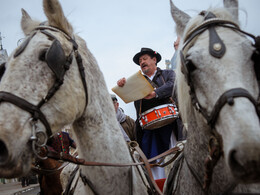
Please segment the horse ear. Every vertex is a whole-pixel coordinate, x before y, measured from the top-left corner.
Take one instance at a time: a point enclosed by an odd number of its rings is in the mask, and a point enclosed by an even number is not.
[[[71,36],[73,32],[73,28],[72,27],[64,15],[62,8],[58,0],[43,0],[43,6],[46,17],[47,15],[48,21],[50,26],[53,26],[58,28],[62,30]]]
[[[238,1],[236,0],[223,0],[224,6],[231,14],[233,16],[234,20],[238,22]]]
[[[172,17],[176,24],[176,31],[178,36],[182,36],[184,30],[186,26],[186,24],[187,24],[191,17],[187,14],[184,12],[180,10],[173,4],[172,0],[170,0],[171,12]]]
[[[32,20],[28,13],[23,9],[21,9],[22,15],[21,23],[21,27],[25,35],[28,36],[31,32],[31,31],[37,27],[40,23],[39,21]]]

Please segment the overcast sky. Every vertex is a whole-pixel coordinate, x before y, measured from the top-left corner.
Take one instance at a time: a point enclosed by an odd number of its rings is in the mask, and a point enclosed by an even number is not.
[[[171,59],[174,52],[173,43],[176,38],[175,25],[171,17],[169,0],[90,0],[60,0],[62,6],[65,14],[74,28],[74,31],[86,41],[88,47],[97,60],[105,78],[108,89],[111,93],[111,88],[115,86],[118,79],[123,77],[127,78],[139,70],[139,66],[135,65],[132,59],[135,54],[140,51],[140,47],[149,47],[159,52],[162,56],[162,61],[157,65],[161,68],[165,68],[165,59]],[[18,40],[24,37],[20,27],[21,12],[21,8],[25,9],[33,19],[43,21],[47,20],[43,12],[41,0],[1,0],[0,9],[0,31],[3,37],[3,45],[9,54],[16,48]],[[260,0],[239,0],[240,8],[239,13],[241,28],[255,35],[260,35],[259,9],[260,7]],[[193,16],[202,10],[212,7],[222,7],[222,0],[173,0],[176,6],[183,10],[191,16]],[[135,111],[133,103],[126,104],[119,99],[120,105],[128,115],[135,119]]]

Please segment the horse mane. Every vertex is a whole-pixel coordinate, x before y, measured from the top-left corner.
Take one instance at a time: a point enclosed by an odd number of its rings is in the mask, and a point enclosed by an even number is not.
[[[191,100],[190,96],[188,95],[190,89],[181,70],[181,61],[178,54],[177,62],[176,77],[175,87],[177,91],[178,101],[179,107],[179,111],[183,121],[184,125],[186,125],[189,119],[189,118],[194,110]],[[192,18],[191,18],[186,27],[184,31],[183,36],[180,43],[180,48],[184,47],[183,46],[183,42],[191,30],[195,27],[200,24],[204,21],[204,17],[200,15],[197,16]],[[239,23],[236,21],[234,21],[234,17],[224,8],[211,8],[206,11],[209,11],[215,14],[217,18],[219,18],[232,21],[236,23]],[[188,48],[192,46],[189,46],[185,48]],[[187,126],[186,129],[188,130]]]

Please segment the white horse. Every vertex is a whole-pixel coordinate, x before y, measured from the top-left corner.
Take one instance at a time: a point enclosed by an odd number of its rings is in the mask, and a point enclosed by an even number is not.
[[[84,40],[73,33],[72,27],[65,17],[60,4],[57,0],[43,0],[44,11],[49,21],[42,23],[32,20],[24,10],[21,23],[22,29],[27,38],[10,56],[6,64],[6,70],[0,84],[0,157],[0,177],[10,178],[23,176],[30,171],[33,156],[37,153],[37,146],[45,144],[47,134],[55,133],[68,124],[73,124],[79,156],[89,161],[117,163],[128,163],[133,161],[118,125],[109,93],[102,74],[94,57],[88,49]],[[138,172],[136,167],[97,167],[81,167],[82,172],[92,183],[99,194],[147,194],[147,190]],[[92,190],[86,185],[80,194],[93,194]],[[82,58],[82,64],[80,59],[78,53]],[[85,72],[81,71],[83,65]]]
[[[177,26],[177,32],[182,38],[179,50],[180,54],[177,71],[177,90],[180,113],[183,121],[187,126],[187,141],[182,158],[178,161],[180,166],[173,167],[172,172],[173,177],[168,177],[165,194],[219,194],[260,192],[260,137],[259,108],[256,107],[259,100],[259,89],[253,62],[251,57],[255,49],[249,39],[238,28],[238,2],[234,0],[224,1],[225,8],[207,10],[192,18],[177,8],[170,0],[172,16]],[[204,164],[206,158],[207,165]]]

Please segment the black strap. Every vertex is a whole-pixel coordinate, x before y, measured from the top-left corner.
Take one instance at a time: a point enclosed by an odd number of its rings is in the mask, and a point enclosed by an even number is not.
[[[86,103],[85,108],[87,107],[88,103],[88,94],[86,81],[85,76],[84,65],[83,67],[82,59],[81,55],[78,53],[76,54],[76,58],[78,66],[78,67],[80,74],[83,85],[85,91],[85,95]]]
[[[82,174],[81,169],[80,170],[80,176],[82,180],[82,183],[83,181],[84,185],[88,185],[92,191],[94,195],[99,195],[99,192],[98,194],[97,190],[93,184],[86,176]]]
[[[234,98],[241,97],[245,97],[249,99],[252,102],[256,109],[258,116],[260,116],[260,110],[258,109],[256,100],[252,97],[248,91],[242,88],[233,88],[235,89],[231,89],[222,94],[220,97],[217,101],[211,113],[211,114],[207,120],[208,120],[208,124],[212,127],[214,127],[220,111],[225,104],[228,103],[229,105],[233,105],[234,103]]]
[[[64,191],[63,195],[70,195],[71,193],[70,189],[73,181],[77,172],[79,169],[79,165],[77,166],[76,167],[70,175],[68,182],[66,186],[65,193]]]
[[[8,92],[0,91],[0,102],[7,102],[11,103],[24,110],[28,112],[32,115],[33,119],[35,120],[39,119],[44,125],[46,129],[47,135],[50,136],[52,135],[51,129],[49,124],[45,117],[45,116],[38,107],[19,97],[15,95]]]
[[[182,166],[184,157],[184,153],[182,152],[176,160],[175,160],[173,165],[167,178],[167,183],[165,184],[166,186],[164,193],[166,195],[170,195],[175,194],[176,189],[174,187],[178,185],[176,184],[179,180],[178,181],[179,177],[178,179],[179,174],[178,173],[180,169]]]

